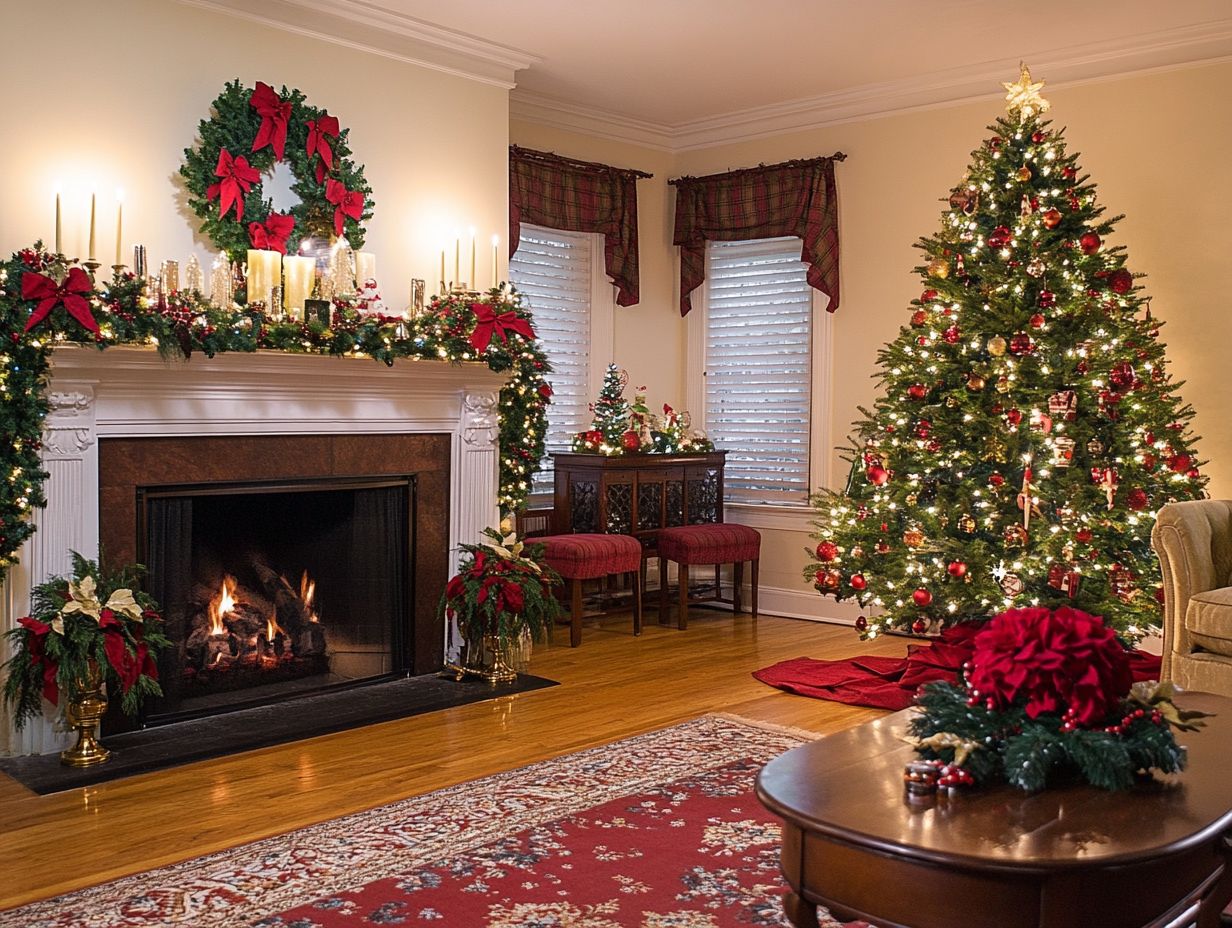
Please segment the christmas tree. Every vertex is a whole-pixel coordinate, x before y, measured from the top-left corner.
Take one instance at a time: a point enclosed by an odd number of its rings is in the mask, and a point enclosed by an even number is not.
[[[619,454],[626,450],[638,450],[637,432],[632,432],[633,445],[630,449],[626,433],[630,431],[631,406],[622,394],[627,381],[627,374],[614,364],[608,364],[599,396],[593,406],[593,418],[590,431],[581,433],[574,439],[574,450],[591,451],[597,450],[604,454]]]
[[[815,500],[819,515],[806,576],[821,593],[871,606],[875,614],[856,623],[865,637],[892,628],[925,634],[952,623],[985,618],[1015,606],[1067,604],[1100,616],[1132,640],[1159,623],[1160,575],[1149,541],[1155,513],[1167,501],[1201,497],[1204,483],[1187,424],[1193,415],[1165,370],[1164,345],[1123,247],[1108,242],[1119,216],[1108,219],[1062,137],[1042,115],[1049,107],[1024,66],[1019,82],[1007,85],[1008,115],[998,120],[949,199],[938,235],[922,239],[924,288],[899,336],[878,353],[880,397],[855,425],[846,492],[823,491]]]

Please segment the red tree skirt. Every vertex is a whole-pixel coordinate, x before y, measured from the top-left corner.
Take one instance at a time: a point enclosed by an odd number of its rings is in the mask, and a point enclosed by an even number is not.
[[[802,657],[781,662],[752,673],[755,678],[767,684],[796,694],[854,705],[898,711],[913,704],[915,692],[922,684],[939,680],[955,681],[960,669],[973,653],[973,639],[982,627],[982,623],[964,623],[944,630],[939,638],[926,645],[910,645],[906,658],[869,656],[838,660],[820,660]],[[1162,663],[1159,656],[1136,650],[1131,652],[1131,667],[1136,681],[1158,679]]]

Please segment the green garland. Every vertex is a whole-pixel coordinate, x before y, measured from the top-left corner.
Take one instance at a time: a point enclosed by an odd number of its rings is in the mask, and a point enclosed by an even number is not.
[[[400,358],[454,362],[484,361],[492,371],[508,375],[499,397],[500,482],[498,500],[502,512],[512,512],[524,502],[543,455],[551,390],[545,378],[552,368],[537,340],[510,331],[478,352],[467,339],[477,325],[473,306],[485,304],[530,322],[530,315],[516,291],[495,289],[478,298],[434,298],[426,311],[411,323],[397,317],[371,316],[342,305],[329,326],[317,320],[272,322],[259,315],[212,305],[197,292],[177,292],[157,306],[143,295],[142,282],[127,273],[90,297],[90,309],[100,328],[98,336],[84,329],[60,304],[28,333],[24,329],[38,301],[21,297],[22,275],[36,272],[60,280],[75,263],[51,254],[39,242],[12,255],[0,268],[0,441],[0,570],[14,563],[16,552],[34,530],[29,518],[33,509],[45,505],[41,456],[42,424],[49,410],[45,395],[52,351],[56,344],[87,344],[102,349],[116,345],[155,345],[167,359],[271,349],[293,353],[372,358],[390,366]]]
[[[237,219],[234,210],[220,217],[220,199],[209,197],[207,190],[220,179],[215,174],[221,150],[225,150],[235,157],[242,157],[262,176],[279,163],[272,146],[251,150],[262,123],[262,116],[249,104],[253,91],[237,80],[228,83],[212,105],[215,116],[199,124],[200,145],[185,150],[185,161],[179,171],[189,191],[188,205],[201,220],[201,231],[233,261],[243,261],[252,245],[248,228],[251,222],[265,223],[273,208],[272,201],[263,198],[261,181],[255,182],[243,197],[242,219]],[[363,195],[364,205],[361,220],[345,217],[344,234],[351,246],[357,249],[365,242],[363,223],[373,215],[374,199],[362,166],[355,166],[348,143],[349,129],[341,128],[337,136],[328,139],[333,165],[318,182],[319,155],[308,155],[308,121],[317,122],[329,114],[308,104],[302,91],[283,87],[277,96],[290,107],[283,161],[289,166],[295,179],[291,189],[301,201],[288,211],[296,221],[286,244],[286,253],[295,254],[302,239],[311,237],[327,244],[335,237],[335,205],[325,199],[325,181],[332,179]]]

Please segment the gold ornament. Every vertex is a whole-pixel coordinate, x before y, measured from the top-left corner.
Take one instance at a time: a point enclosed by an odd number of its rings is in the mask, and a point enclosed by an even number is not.
[[[925,542],[925,537],[923,532],[917,528],[910,528],[903,532],[903,542],[909,547],[915,548],[922,546]]]
[[[997,435],[988,435],[985,440],[985,444],[982,459],[986,461],[1003,461],[1007,452],[1007,448],[1004,442]]]
[[[905,501],[907,505],[911,506],[915,506],[918,501],[918,495],[914,493],[906,495]]]
[[[945,398],[945,405],[950,408],[955,408],[958,404],[958,399],[951,395]]]
[[[1004,82],[1002,86],[1006,89],[1007,111],[1019,110],[1023,119],[1029,119],[1032,115],[1045,112],[1050,108],[1050,103],[1041,96],[1039,92],[1044,85],[1044,81],[1032,82],[1030,71],[1024,63],[1020,63],[1020,77],[1017,83]]]
[[[1031,169],[1025,165],[1020,167],[1016,173],[1017,180],[1023,183],[1029,182],[1032,177]]]
[[[930,260],[927,266],[928,275],[943,279],[948,277],[950,273],[950,267],[949,262],[944,258],[938,257]]]
[[[979,392],[983,390],[985,386],[985,380],[982,376],[972,373],[967,375],[966,387],[972,392]]]
[[[987,349],[991,355],[998,357],[1002,356],[1006,353],[1008,346],[1007,340],[1000,336],[994,336],[988,340]]]
[[[996,391],[1000,393],[1007,393],[1010,389],[1010,382],[1007,376],[1001,376],[996,380],[995,387]]]
[[[965,534],[972,534],[976,531],[977,525],[975,518],[969,513],[965,513],[958,518],[957,526],[958,530]]]
[[[1020,523],[1015,523],[1006,527],[1004,531],[1003,536],[1006,547],[1021,547],[1026,545],[1028,538],[1027,532]]]

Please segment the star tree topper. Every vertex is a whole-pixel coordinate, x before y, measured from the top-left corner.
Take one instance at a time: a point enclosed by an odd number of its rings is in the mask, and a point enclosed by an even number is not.
[[[1020,79],[1017,83],[1004,82],[1003,85],[1007,92],[1006,98],[1008,111],[1018,109],[1024,119],[1029,118],[1034,114],[1046,112],[1050,107],[1050,103],[1041,96],[1039,92],[1044,85],[1043,81],[1033,83],[1029,69],[1024,63],[1020,63]]]

